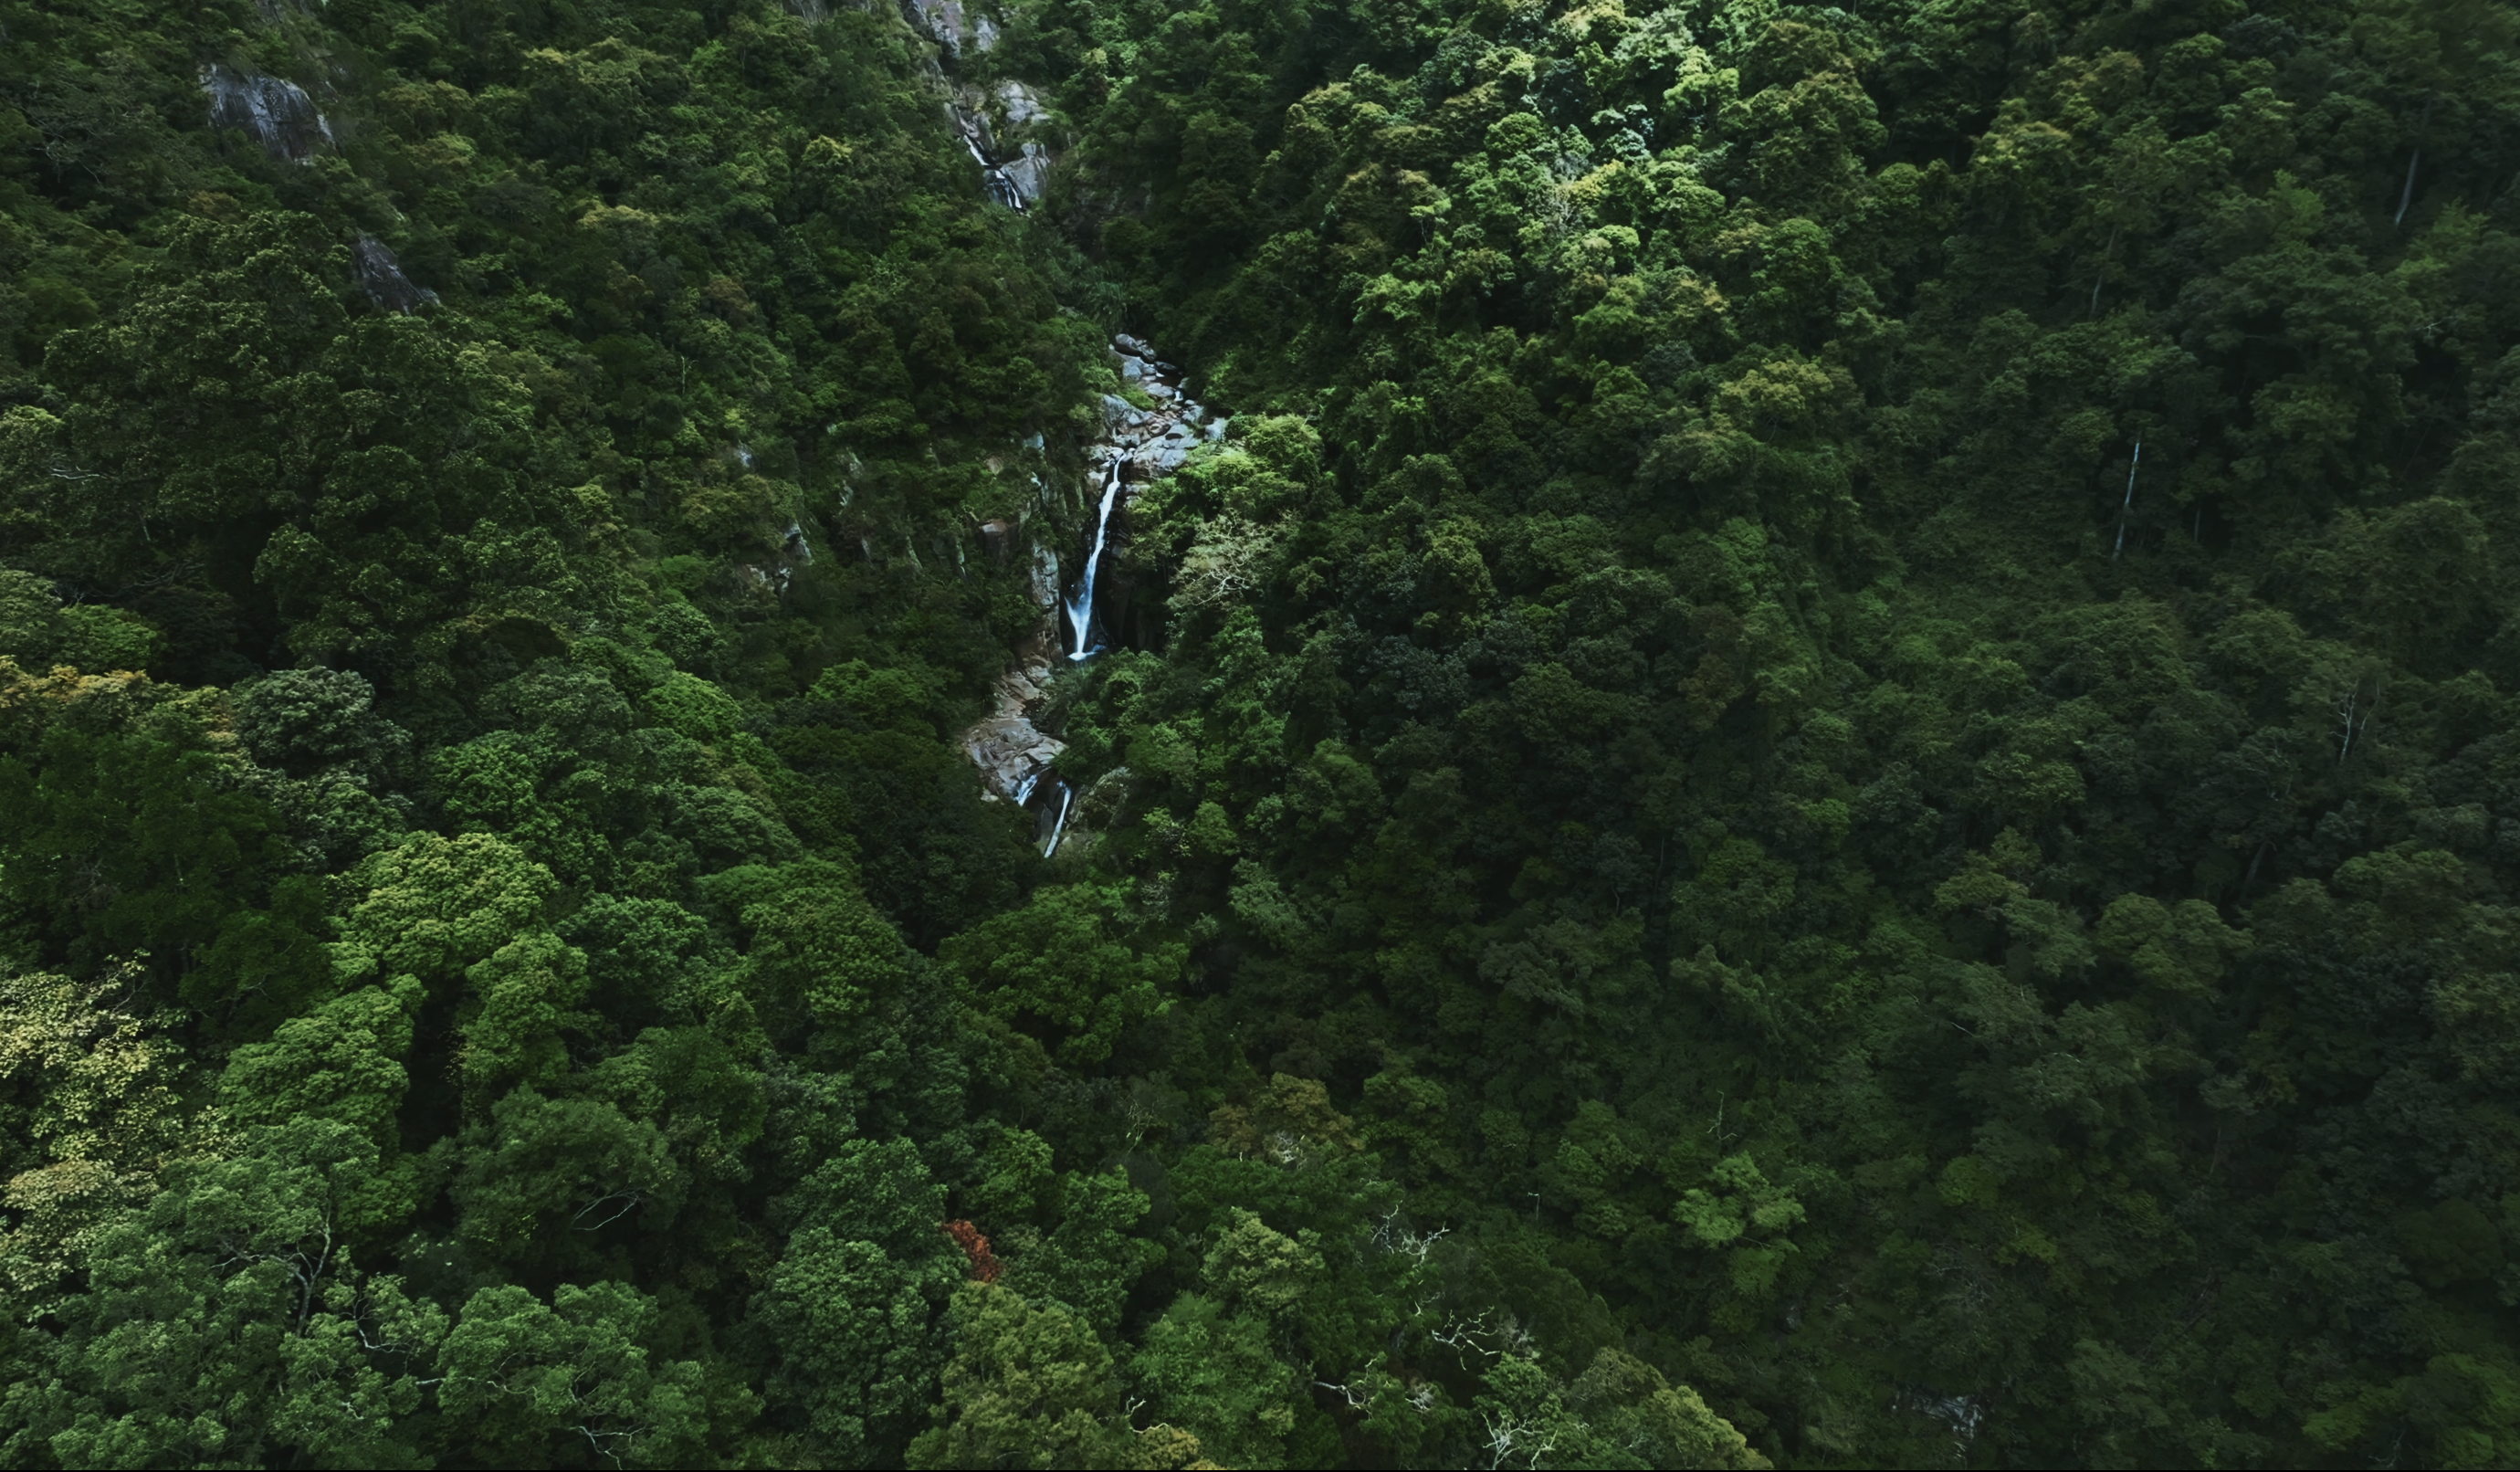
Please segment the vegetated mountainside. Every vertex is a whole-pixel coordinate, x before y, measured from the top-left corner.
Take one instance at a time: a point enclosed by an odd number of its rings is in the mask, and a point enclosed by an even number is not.
[[[2490,0],[1234,3],[202,4],[0,3],[0,1459],[10,1464],[1015,1465],[2505,1464],[2520,1456],[2520,26]],[[958,743],[1087,557],[1093,444],[1131,393],[1107,337],[1154,340],[1234,427],[1134,495],[1102,575],[1133,610],[1037,707],[1074,812],[1048,861],[1034,813],[988,798]],[[977,133],[1034,188],[982,177]]]

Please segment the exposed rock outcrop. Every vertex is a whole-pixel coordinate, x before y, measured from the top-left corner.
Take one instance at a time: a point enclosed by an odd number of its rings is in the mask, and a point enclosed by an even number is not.
[[[408,279],[391,249],[373,237],[363,233],[357,237],[353,249],[354,264],[361,290],[379,308],[408,314],[424,305],[434,305],[439,299],[435,291],[417,286]]]
[[[1020,803],[1029,800],[1040,779],[1065,746],[1040,731],[1031,719],[1047,696],[1046,684],[1052,673],[1051,657],[1035,641],[1019,653],[1022,661],[1004,673],[995,684],[991,713],[963,733],[963,743],[994,796]]]
[[[981,171],[983,183],[992,200],[1022,212],[1042,199],[1056,160],[1045,142],[1012,136],[1050,120],[1051,115],[1035,89],[1017,80],[1001,81],[993,91],[956,82],[954,74],[966,51],[986,52],[995,49],[1000,35],[994,20],[975,6],[967,6],[960,0],[900,0],[901,15],[914,32],[935,45],[938,54],[928,60],[930,73],[947,95],[946,107],[955,130]]]
[[[330,124],[303,89],[292,81],[255,71],[240,71],[217,63],[201,67],[200,88],[211,98],[210,121],[213,126],[243,131],[254,137],[271,157],[303,163],[335,139]]]

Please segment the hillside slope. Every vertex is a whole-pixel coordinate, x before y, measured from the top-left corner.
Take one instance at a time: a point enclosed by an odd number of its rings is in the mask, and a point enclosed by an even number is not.
[[[1857,0],[1847,5],[1458,0],[203,4],[0,0],[0,1460],[13,1465],[2500,1465],[2520,1456],[2520,21],[2496,0]]]

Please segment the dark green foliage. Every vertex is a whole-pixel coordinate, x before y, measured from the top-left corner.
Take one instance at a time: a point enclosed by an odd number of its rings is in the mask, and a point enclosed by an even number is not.
[[[2520,22],[2502,0],[1868,0],[1840,7],[1691,0],[994,0],[942,4],[0,3],[0,1462],[14,1465],[2506,1465],[2520,1458]],[[1232,426],[1127,500],[1104,577],[1116,645],[1050,679],[1063,839],[981,787],[963,737],[1045,638],[1035,569],[1078,575],[1118,328],[1154,339]],[[1057,160],[1025,215],[992,202],[943,102]]]
[[[1068,176],[1143,324],[1243,414],[1234,441],[1140,502],[1130,557],[1173,595],[1162,661],[1103,660],[1067,721],[1071,777],[1127,767],[1127,812],[1096,854],[1196,941],[1196,989],[1162,1023],[1169,1050],[1328,1081],[1405,1185],[1498,1273],[1442,1301],[1512,1310],[1555,1385],[1495,1360],[1477,1424],[1583,1464],[1569,1385],[1602,1344],[1685,1377],[1778,1459],[2293,1460],[2404,1453],[2457,1464],[2501,1444],[2480,1365],[2510,1366],[2508,1304],[2434,1284],[2491,1271],[2512,1175],[2497,973],[2509,870],[2490,791],[2510,679],[2499,403],[2511,223],[2486,142],[2517,126],[2512,21],[2501,7],[1462,7],[1449,35],[1312,22],[1331,55],[1275,53],[1273,24],[1223,5],[1137,18],[1045,10],[1038,46],[1080,62],[1061,97],[1100,169]],[[1222,207],[1202,148],[1241,148],[1250,186]]]

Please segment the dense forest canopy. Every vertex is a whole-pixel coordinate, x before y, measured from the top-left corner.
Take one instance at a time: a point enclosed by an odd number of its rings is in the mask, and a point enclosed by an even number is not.
[[[2505,0],[0,0],[0,1462],[10,1466],[2504,1466],[2520,1460],[2520,19]],[[1019,789],[973,766],[987,720],[1035,738]]]

